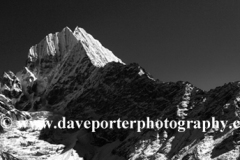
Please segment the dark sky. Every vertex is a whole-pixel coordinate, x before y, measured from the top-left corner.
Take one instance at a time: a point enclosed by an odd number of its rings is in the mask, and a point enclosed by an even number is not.
[[[42,0],[34,1],[23,0],[25,1],[9,1],[1,2],[0,11],[0,18],[1,22],[0,29],[0,72],[11,70],[15,72],[20,70],[24,66],[28,51],[31,46],[39,42],[49,33],[54,33],[61,30],[66,26],[70,27],[73,31],[76,26],[84,28],[87,32],[91,34],[103,44],[107,48],[113,51],[114,54],[126,63],[137,62],[156,78],[163,81],[176,81],[181,80],[188,81],[200,88],[207,90],[223,84],[227,82],[240,80],[240,0],[123,0],[55,0],[50,0],[46,1]]]

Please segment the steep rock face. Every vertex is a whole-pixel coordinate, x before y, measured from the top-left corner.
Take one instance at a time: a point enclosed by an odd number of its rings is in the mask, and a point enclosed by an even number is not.
[[[22,91],[21,88],[21,84],[19,80],[15,75],[15,74],[10,71],[9,72],[5,72],[3,75],[3,77],[1,81],[1,93],[2,93],[8,97],[12,99],[15,99],[19,97]]]
[[[119,59],[110,51],[102,46],[99,41],[96,40],[82,29],[77,27],[73,33],[69,28],[65,27],[62,32],[58,32],[54,34],[50,34],[38,44],[30,48],[26,68],[22,71],[17,73],[17,75],[20,79],[22,83],[25,93],[23,99],[27,95],[28,99],[30,99],[28,104],[23,104],[20,108],[26,108],[25,111],[30,109],[35,110],[39,107],[33,108],[34,104],[42,104],[47,107],[49,102],[51,106],[57,104],[59,99],[67,99],[66,96],[73,92],[77,92],[81,89],[82,81],[87,79],[90,74],[99,68],[112,61],[122,63],[124,63]],[[56,95],[52,94],[53,91],[63,96],[56,98]],[[45,97],[50,96],[50,99]],[[39,103],[43,101],[45,103]]]
[[[16,109],[15,107],[15,103],[19,100],[22,93],[22,86],[20,81],[15,75],[15,74],[9,71],[10,72],[4,72],[3,76],[1,79],[0,83],[1,87],[0,92],[0,117],[5,116],[5,115],[8,116],[13,117],[11,118],[19,120],[23,119],[27,119],[31,117],[30,116],[27,112],[22,112]],[[1,125],[0,128],[1,130]]]
[[[65,158],[77,154],[87,160],[118,160],[130,159],[135,160],[145,159],[172,160],[210,160],[240,159],[239,150],[240,139],[239,129],[228,128],[234,120],[239,120],[240,111],[239,107],[240,95],[239,82],[229,83],[206,92],[194,86],[188,82],[162,82],[155,79],[139,65],[135,63],[125,64],[110,51],[104,47],[87,32],[78,27],[72,32],[69,28],[64,28],[61,32],[48,35],[38,44],[30,48],[26,65],[24,69],[15,75],[11,72],[5,73],[1,81],[0,112],[9,116],[8,111],[14,111],[14,115],[21,115],[30,118],[25,111],[33,112],[47,110],[71,120],[115,120],[119,119],[126,120],[145,120],[147,116],[153,120],[209,120],[214,117],[218,120],[228,120],[228,124],[223,133],[220,129],[209,129],[204,132],[200,129],[186,129],[185,132],[180,132],[176,129],[165,128],[159,129],[142,129],[142,132],[137,132],[135,128],[131,130],[121,129],[99,129],[93,133],[88,129],[83,128],[74,130],[44,129],[39,134],[42,139],[51,143],[64,144],[66,148],[56,159]],[[37,155],[34,159],[41,159]]]

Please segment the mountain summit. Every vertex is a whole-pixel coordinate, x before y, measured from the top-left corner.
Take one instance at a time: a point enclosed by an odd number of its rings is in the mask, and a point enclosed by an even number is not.
[[[23,131],[10,130],[0,135],[2,143],[2,158],[13,157],[24,160],[39,159],[63,159],[106,160],[209,160],[240,160],[240,140],[239,129],[231,128],[232,123],[240,118],[240,82],[232,82],[206,92],[194,86],[188,82],[162,82],[152,77],[146,70],[136,63],[126,64],[119,59],[109,50],[104,47],[83,29],[78,27],[73,32],[67,27],[60,32],[47,35],[41,42],[30,48],[26,63],[22,70],[15,74],[9,71],[4,74],[1,80],[0,107],[0,114],[11,117],[15,120],[45,118],[56,121],[64,117],[69,120],[116,120],[120,119],[128,121],[133,120],[146,121],[146,116],[155,121],[167,119],[177,121],[210,121],[213,117],[217,120],[223,120],[228,122],[225,128],[208,128],[205,132],[199,128],[190,128],[181,133],[177,128],[143,129],[140,133],[135,129],[98,129],[94,132],[87,128],[73,129],[43,129],[38,131],[27,129]],[[14,137],[25,140],[15,142]]]

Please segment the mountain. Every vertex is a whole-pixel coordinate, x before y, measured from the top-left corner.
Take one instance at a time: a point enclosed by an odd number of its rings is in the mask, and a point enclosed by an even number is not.
[[[139,133],[137,129],[101,128],[92,133],[91,128],[71,129],[49,129],[13,128],[3,132],[0,136],[2,142],[2,159],[43,159],[63,159],[106,160],[209,160],[240,160],[240,129],[229,127],[240,118],[240,82],[232,82],[208,91],[201,90],[188,82],[162,82],[152,77],[146,70],[136,63],[126,64],[117,57],[83,29],[78,27],[73,31],[66,27],[60,32],[47,35],[41,42],[30,48],[25,67],[16,74],[10,71],[4,73],[1,79],[0,114],[11,117],[16,121],[21,120],[45,119],[52,120],[56,123],[64,117],[68,120],[92,120],[107,121],[120,119],[130,121],[138,120],[146,122],[146,116],[154,121],[165,120],[180,122],[181,121],[211,121],[213,116],[216,120],[228,121],[225,130],[221,127],[203,130],[192,123],[190,128],[183,132],[169,127],[163,127],[159,129],[143,128]],[[15,139],[23,139],[18,141]]]

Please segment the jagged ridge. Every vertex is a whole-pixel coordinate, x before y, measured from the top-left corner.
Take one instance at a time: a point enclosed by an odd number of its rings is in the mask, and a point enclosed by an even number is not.
[[[78,27],[73,32],[68,28],[64,28],[62,32],[50,34],[38,44],[30,48],[26,65],[24,69],[15,75],[11,72],[4,74],[1,84],[0,105],[0,112],[6,114],[10,111],[15,113],[16,117],[27,118],[27,111],[31,112],[45,110],[57,113],[70,119],[82,120],[86,119],[91,120],[111,120],[120,118],[130,120],[144,120],[147,116],[154,120],[158,119],[187,120],[207,120],[213,116],[217,119],[226,119],[230,122],[239,119],[239,103],[240,99],[239,90],[239,82],[230,83],[207,92],[200,89],[187,82],[180,81],[175,83],[171,82],[167,83],[155,79],[139,65],[135,63],[126,65],[110,51],[102,46],[100,43],[82,29]],[[54,130],[43,130],[40,136],[57,143],[61,143],[76,150],[78,154],[86,159],[161,159],[183,160],[200,159],[239,159],[239,131],[227,128],[223,133],[218,130],[208,130],[206,134],[198,130],[187,130],[183,133],[171,129],[151,130],[145,130],[139,134],[133,130],[103,130],[99,129],[96,133],[90,133],[89,130],[75,130],[73,134],[67,130],[67,136],[64,131]],[[70,145],[55,136],[59,135],[66,138],[75,137],[75,139]],[[86,146],[84,149],[82,145]]]

